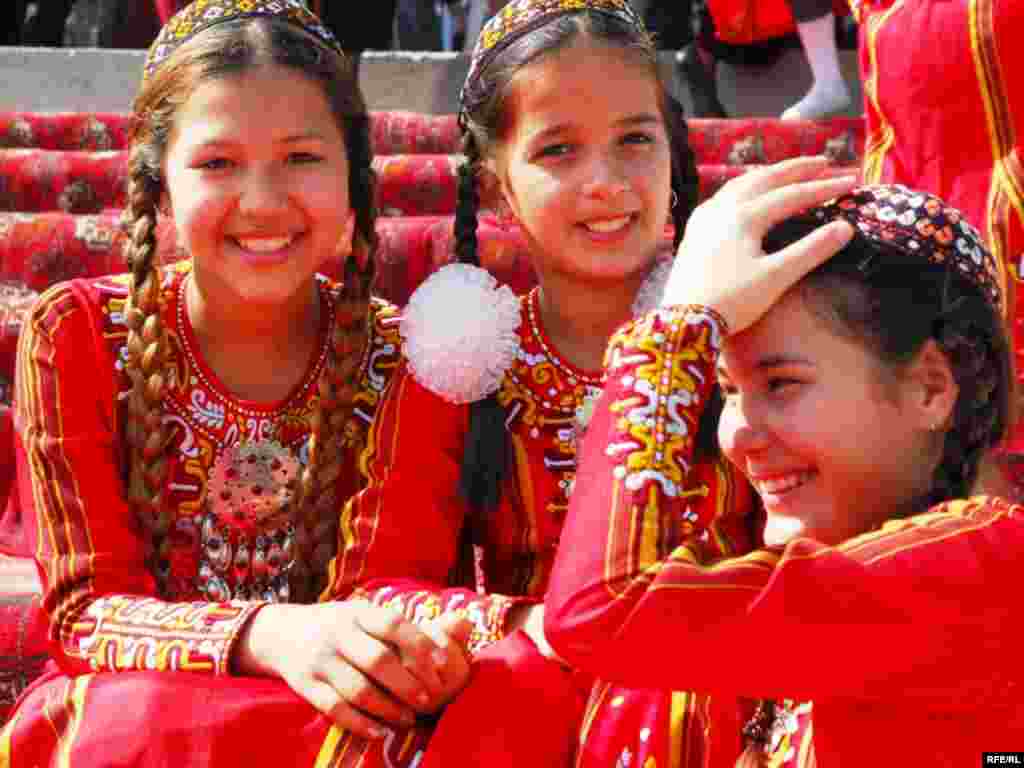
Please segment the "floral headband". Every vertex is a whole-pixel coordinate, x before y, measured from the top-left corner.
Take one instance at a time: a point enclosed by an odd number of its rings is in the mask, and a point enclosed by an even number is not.
[[[615,17],[641,31],[646,31],[642,21],[630,4],[629,0],[512,0],[484,25],[473,51],[468,75],[460,94],[460,124],[464,124],[468,100],[482,73],[493,59],[503,50],[526,34],[558,17],[575,13],[589,12],[600,13]]]
[[[921,257],[934,264],[948,264],[981,289],[998,312],[1001,308],[1001,271],[991,252],[986,248],[978,231],[965,220],[959,210],[951,207],[935,196],[899,185],[876,185],[859,188],[811,211],[814,217],[824,222],[844,217],[863,236],[870,240],[896,249],[909,255]]]
[[[308,32],[330,48],[340,53],[342,49],[336,38],[304,4],[301,0],[195,0],[170,18],[163,28],[149,50],[144,68],[143,81],[147,80],[171,54],[183,44],[201,32],[214,25],[242,18],[261,16],[279,18],[294,24]]]

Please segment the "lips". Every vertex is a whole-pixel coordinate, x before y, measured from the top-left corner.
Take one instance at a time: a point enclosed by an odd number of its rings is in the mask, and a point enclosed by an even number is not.
[[[773,475],[769,477],[751,477],[751,481],[761,496],[781,497],[803,486],[815,476],[816,472],[812,470],[803,470],[801,471]]]
[[[599,219],[583,222],[583,226],[588,230],[594,233],[601,234],[609,234],[617,232],[623,229],[629,224],[633,217],[629,215],[607,219]]]
[[[245,250],[256,253],[265,254],[272,253],[282,250],[292,243],[295,238],[294,234],[285,236],[273,237],[248,237],[244,238],[240,237],[234,238],[237,244]]]

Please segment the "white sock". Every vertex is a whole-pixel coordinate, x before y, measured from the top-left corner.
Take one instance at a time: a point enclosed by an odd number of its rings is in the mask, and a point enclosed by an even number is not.
[[[847,108],[852,100],[840,68],[835,40],[835,18],[831,12],[820,18],[798,24],[798,32],[814,78],[812,87],[802,100],[783,112],[782,119],[804,118],[809,119],[824,117]]]

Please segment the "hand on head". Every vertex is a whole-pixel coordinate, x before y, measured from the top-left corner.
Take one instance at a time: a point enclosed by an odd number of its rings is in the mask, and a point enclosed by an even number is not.
[[[789,160],[745,174],[729,181],[716,195],[696,208],[688,224],[662,302],[665,306],[695,304],[712,308],[724,317],[730,333],[739,332],[753,324],[805,275],[839,251],[852,238],[853,228],[844,221],[836,221],[823,226],[801,240],[776,253],[765,254],[762,240],[773,226],[793,215],[854,189],[857,179],[853,176],[822,178],[830,163],[825,157],[808,157]]]
[[[417,714],[431,714],[439,710],[467,684],[469,675],[469,656],[466,648],[471,624],[465,620],[443,615],[419,627],[403,619],[397,611],[355,600],[309,605],[272,605],[260,610],[239,638],[235,665],[240,673],[282,677],[292,689],[342,728],[369,738],[381,738],[389,727],[413,725]]]

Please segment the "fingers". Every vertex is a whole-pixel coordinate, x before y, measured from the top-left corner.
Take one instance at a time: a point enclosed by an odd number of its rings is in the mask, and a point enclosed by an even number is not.
[[[379,644],[372,649],[379,654],[381,645],[391,653],[386,657],[368,659],[378,665],[373,668],[365,667],[356,659],[350,659],[362,669],[368,671],[377,682],[400,698],[421,711],[430,706],[432,701],[442,695],[445,687],[438,672],[448,661],[446,646],[449,639],[443,634],[436,640],[395,612],[375,608],[358,612],[355,617],[355,624]],[[408,688],[411,680],[414,688]],[[398,667],[405,674],[399,674]]]
[[[369,739],[381,739],[387,734],[387,728],[383,723],[365,714],[341,697],[330,682],[314,682],[299,692],[316,708],[329,717],[340,728]],[[397,718],[390,721],[397,723],[407,722],[404,718]]]
[[[463,647],[468,646],[473,628],[473,624],[468,619],[452,614],[444,614],[431,624],[431,636],[436,637],[435,632],[439,633],[445,640],[450,639]]]
[[[747,203],[748,211],[754,230],[762,234],[767,233],[774,225],[853,189],[858,183],[858,178],[855,174],[793,183],[783,187],[769,190]]]
[[[784,288],[780,295],[814,269],[832,257],[849,242],[855,231],[852,225],[844,220],[838,220],[819,228],[800,240],[773,254],[764,257],[776,273],[777,279],[773,283]]]

